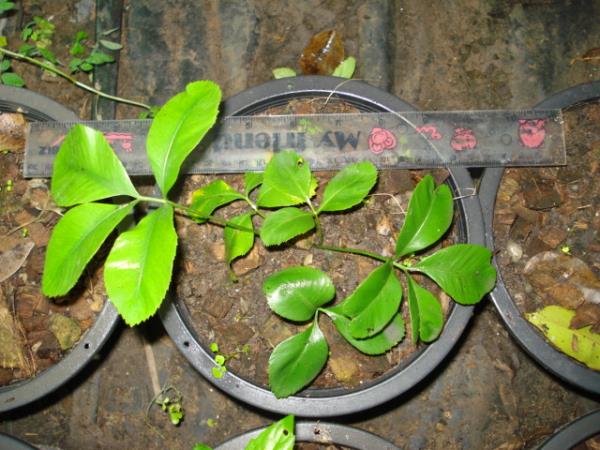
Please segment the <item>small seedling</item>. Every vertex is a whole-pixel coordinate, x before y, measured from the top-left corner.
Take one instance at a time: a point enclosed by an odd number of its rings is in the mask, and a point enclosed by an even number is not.
[[[173,425],[178,426],[184,418],[183,397],[179,390],[173,386],[166,386],[161,391],[153,400],[153,404],[159,405],[164,412],[167,413],[170,421]]]

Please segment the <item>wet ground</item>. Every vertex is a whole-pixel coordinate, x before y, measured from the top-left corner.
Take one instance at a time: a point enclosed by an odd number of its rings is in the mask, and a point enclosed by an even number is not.
[[[571,60],[600,44],[600,1],[494,0],[442,2],[411,0],[399,2],[380,0],[350,1],[177,1],[160,2],[142,0],[119,2],[115,0],[103,2],[98,19],[100,29],[112,28],[109,9],[117,12],[123,46],[118,65],[118,93],[157,105],[184,87],[187,82],[205,77],[219,81],[226,97],[271,78],[270,71],[275,66],[297,66],[297,58],[311,34],[334,26],[345,36],[347,53],[358,57],[358,77],[395,94],[422,110],[528,108],[551,94],[575,84],[600,79],[600,65]],[[64,449],[189,449],[198,440],[214,445],[242,431],[270,422],[275,417],[237,403],[211,387],[183,358],[165,334],[158,319],[136,329],[119,328],[97,360],[72,382],[45,400],[0,417],[0,430],[39,444]],[[559,426],[600,406],[596,397],[574,390],[543,371],[511,339],[489,301],[479,307],[468,332],[447,361],[417,389],[375,410],[336,420],[375,432],[406,449],[526,449]],[[54,15],[58,41],[65,52],[76,29],[95,30],[95,3],[90,0],[57,2],[25,0],[23,14],[12,18],[4,27],[9,35],[35,15]],[[41,81],[38,71],[23,69],[29,88],[57,100],[85,117],[91,117],[91,98],[62,81],[47,77]],[[158,433],[145,424],[146,409],[158,385],[174,384],[183,394],[186,416],[180,427],[172,427],[158,407],[150,410],[149,419]],[[99,82],[109,89],[116,78],[110,71],[100,75]],[[130,107],[117,107],[117,118],[134,117],[137,113]],[[114,107],[103,103],[95,110],[110,119]]]

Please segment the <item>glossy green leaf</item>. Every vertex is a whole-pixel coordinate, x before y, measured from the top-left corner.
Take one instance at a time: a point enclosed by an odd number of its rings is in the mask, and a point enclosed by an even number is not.
[[[273,75],[275,79],[278,79],[290,77],[294,77],[298,74],[292,69],[287,67],[279,67],[281,68],[276,68],[272,70]]]
[[[263,172],[247,172],[244,174],[245,194],[247,196],[263,182]]]
[[[271,390],[277,398],[283,398],[296,393],[311,382],[322,370],[327,360],[329,348],[324,336],[318,326],[318,315],[310,326],[304,331],[285,340],[278,345],[270,355],[268,372]]]
[[[339,64],[336,68],[332,74],[332,76],[340,77],[350,79],[353,75],[355,71],[356,65],[356,59],[353,57],[348,57]]]
[[[93,50],[90,54],[86,59],[86,62],[93,65],[100,65],[114,62],[114,58],[106,53],[99,50]]]
[[[17,74],[13,72],[5,72],[0,75],[0,77],[3,85],[4,84],[9,86],[18,87],[22,87],[25,85],[25,81]]]
[[[404,223],[397,240],[396,253],[397,258],[410,254],[428,247],[438,241],[448,229],[453,219],[453,204],[452,193],[447,185],[441,185],[435,188],[433,178],[428,174],[419,183],[413,192],[408,208]]]
[[[194,445],[193,450],[213,450],[213,448],[208,446],[204,444],[203,444],[198,443]]]
[[[330,278],[323,272],[314,268],[299,266],[285,269],[269,276],[263,283],[263,291],[266,295],[269,306],[275,312],[286,319],[300,322],[312,319],[316,312],[318,307],[331,301],[335,294],[335,288]]]
[[[375,167],[371,162],[366,161],[353,164],[346,167],[336,174],[328,183],[325,188],[323,196],[318,212],[327,211],[340,211],[348,209],[358,204],[363,201],[375,184],[377,179],[377,171]]]
[[[340,308],[336,307],[322,310],[330,317],[338,331],[350,344],[363,353],[370,355],[377,355],[385,353],[399,343],[405,337],[405,324],[401,314],[397,313],[383,330],[376,334],[366,339],[357,339],[352,336],[350,329],[350,319],[344,316]]]
[[[51,186],[51,193],[54,200],[59,206],[70,206],[121,195],[135,197],[139,196],[126,172],[124,167],[102,134],[94,129],[81,125],[75,125],[66,136],[55,158]]]
[[[164,205],[143,218],[134,228],[123,233],[119,236],[109,254],[104,268],[104,280],[109,298],[128,325],[133,326],[147,319],[155,313],[165,296],[170,283],[173,265],[177,244],[177,235],[175,231],[173,220],[173,208],[169,205]]]
[[[457,244],[438,251],[432,255],[425,258],[415,265],[411,269],[425,274],[432,279],[450,296],[460,304],[474,304],[480,301],[484,295],[493,289],[496,279],[496,271],[491,262],[492,253],[486,247],[470,244]]]
[[[257,198],[257,206],[265,208],[270,208],[290,206],[301,204],[305,202],[299,200],[297,196],[287,193],[287,192],[275,190],[272,186],[262,184],[262,185]],[[318,182],[316,178],[311,177],[311,181],[309,194],[309,198],[312,198],[316,193]]]
[[[398,311],[402,296],[402,288],[390,261],[372,271],[359,285],[352,294],[341,303],[343,314],[352,319],[350,323],[350,330],[352,337],[359,339],[370,337],[382,330],[390,321]]]
[[[218,179],[199,189],[193,192],[190,208],[194,210],[192,214],[193,219],[200,223],[205,222],[210,215],[218,208],[226,205],[236,200],[244,199],[244,196],[228,185],[225,181]]]
[[[305,203],[311,198],[311,188],[314,184],[309,165],[297,153],[290,151],[285,151],[274,154],[272,158],[267,165],[264,173],[264,177],[258,199],[259,206],[285,206]],[[265,192],[274,191],[269,194],[271,197],[280,196],[286,201],[282,204],[266,205],[264,202]]]
[[[532,313],[526,314],[526,318],[544,334],[548,340],[563,352],[591,368],[595,370],[600,370],[600,335],[590,331],[591,325],[580,329],[573,329],[569,328],[570,323],[575,314],[574,311],[555,305],[551,305]]]
[[[263,431],[255,438],[250,440],[244,450],[293,450],[295,442],[294,425],[294,415],[289,415],[278,421],[272,424]]]
[[[273,212],[267,215],[260,229],[260,238],[266,246],[278,245],[291,239],[307,232],[315,227],[314,219],[311,213],[292,207],[288,207]]]
[[[245,255],[251,250],[254,244],[254,234],[253,232],[231,227],[232,226],[226,226],[224,230],[224,239],[227,264],[229,264],[237,258]],[[253,230],[252,214],[249,212],[233,217],[228,221],[234,225],[237,225],[246,229]]]
[[[437,338],[443,329],[444,317],[441,306],[437,298],[430,292],[414,281],[409,275],[407,278],[408,290],[408,298],[413,342],[416,343],[419,338],[424,342],[431,342]]]
[[[116,205],[100,203],[85,203],[68,210],[54,228],[47,247],[44,270],[42,280],[42,290],[45,295],[50,296],[65,295],[77,282],[87,264],[108,236],[133,208],[134,202],[122,205]]]
[[[150,128],[147,139],[147,151],[152,171],[164,196],[165,197],[177,179],[181,165],[186,158],[199,143],[208,131],[215,123],[221,98],[220,88],[212,81],[197,81],[188,84],[185,90],[170,99],[160,110],[156,115]]]

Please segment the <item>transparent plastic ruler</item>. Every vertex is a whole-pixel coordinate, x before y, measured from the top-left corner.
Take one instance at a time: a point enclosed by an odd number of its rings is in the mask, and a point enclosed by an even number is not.
[[[517,111],[490,110],[486,111],[412,112],[267,116],[243,116],[222,118],[187,159],[182,171],[187,174],[262,171],[273,153],[289,149],[298,152],[310,165],[313,170],[330,170],[339,169],[353,162],[369,160],[380,168],[426,168],[459,166],[474,167],[565,165],[566,161],[562,116],[560,110],[539,110]],[[131,176],[151,174],[145,151],[146,137],[151,121],[145,120],[79,122],[103,132]],[[55,122],[32,122],[29,129],[24,164],[24,177],[51,177],[53,160],[68,132],[75,123]]]

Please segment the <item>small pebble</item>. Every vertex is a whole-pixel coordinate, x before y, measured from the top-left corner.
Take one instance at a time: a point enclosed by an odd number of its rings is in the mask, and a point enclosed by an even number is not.
[[[507,251],[509,255],[512,262],[515,263],[519,261],[522,258],[523,254],[523,248],[517,243],[511,240],[510,239],[507,243],[506,251]]]

